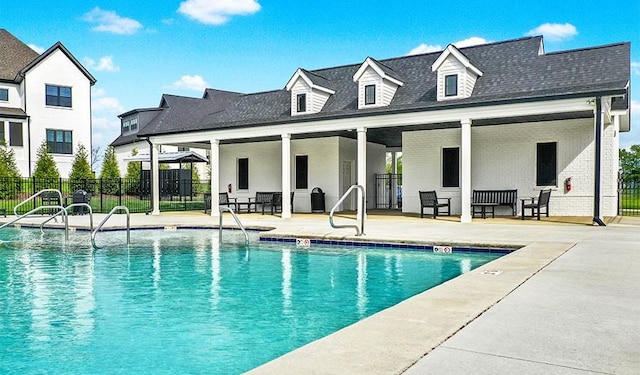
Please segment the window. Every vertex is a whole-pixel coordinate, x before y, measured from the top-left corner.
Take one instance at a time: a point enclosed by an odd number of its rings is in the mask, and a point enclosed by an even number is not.
[[[0,101],[8,101],[8,89],[4,88],[0,88]]]
[[[23,146],[23,138],[22,123],[9,122],[10,138],[10,146]]]
[[[443,187],[459,187],[459,147],[453,148],[443,148],[443,175],[442,179],[443,183]]]
[[[70,87],[66,87],[50,85],[46,85],[46,105],[50,106],[54,106],[65,107],[71,108],[72,104],[72,92]]]
[[[456,75],[448,75],[446,76],[445,77],[445,96],[448,97],[453,96],[457,96],[458,92],[458,76]]]
[[[245,190],[249,189],[249,158],[239,158],[238,161],[238,190]]]
[[[124,121],[123,121],[122,125],[122,129],[123,133],[126,132],[128,132],[130,128],[130,121],[128,120]]]
[[[368,105],[375,104],[376,100],[376,89],[375,85],[366,85],[365,88],[365,105]]]
[[[536,186],[557,186],[557,142],[549,142],[547,143],[537,143],[536,156]]]
[[[177,149],[179,152],[190,151],[190,148],[188,147],[180,146],[179,145]]]
[[[72,154],[72,131],[60,130],[55,130],[47,129],[46,132],[47,144],[49,153],[62,154]]]
[[[138,118],[132,118],[130,121],[130,130],[132,131],[136,131],[138,128]]]
[[[306,112],[306,94],[298,94],[297,97],[297,112]]]
[[[0,121],[0,143],[4,145],[5,144],[6,144],[5,136],[5,132],[4,125],[5,125],[4,121]]]
[[[308,189],[308,155],[297,155],[295,163],[295,189]]]

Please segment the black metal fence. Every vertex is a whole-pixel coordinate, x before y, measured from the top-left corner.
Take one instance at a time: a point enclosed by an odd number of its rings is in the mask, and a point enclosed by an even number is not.
[[[620,180],[618,193],[619,199],[619,207],[618,214],[624,216],[640,216],[640,180],[636,179],[631,179],[627,180]]]
[[[85,179],[79,180],[61,179],[40,179],[32,178],[0,178],[0,209],[4,209],[8,213],[12,213],[16,205],[43,189],[56,189],[61,191],[64,200],[58,203],[65,206],[74,203],[74,195],[78,200],[82,194],[75,194],[80,190],[84,190],[94,213],[108,213],[113,207],[123,205],[127,207],[131,213],[143,213],[151,210],[151,186],[149,179]],[[204,210],[204,193],[210,192],[210,181],[182,180],[160,181],[160,211],[169,211]],[[46,196],[37,198],[19,207],[18,214],[25,213],[42,204],[45,198],[45,203],[52,204],[51,197]]]
[[[402,174],[376,174],[375,177],[376,181],[375,186],[376,208],[387,209],[402,209]]]

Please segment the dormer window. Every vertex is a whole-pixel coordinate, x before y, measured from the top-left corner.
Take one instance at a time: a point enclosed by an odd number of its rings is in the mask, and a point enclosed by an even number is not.
[[[325,78],[315,73],[304,70],[299,68],[286,85],[286,90],[290,92],[291,116],[312,114],[320,112],[331,95],[335,94],[335,91],[330,88],[331,82]]]
[[[366,85],[365,88],[365,105],[372,105],[376,103],[376,86],[374,85]]]
[[[138,118],[132,118],[130,121],[130,130],[133,131],[137,131],[138,129]]]
[[[306,94],[298,94],[297,97],[297,104],[296,109],[298,113],[305,112],[306,112]]]
[[[122,129],[123,133],[128,132],[130,128],[130,121],[128,120],[124,120],[122,124]]]
[[[358,96],[357,101],[359,109],[388,106],[393,99],[397,90],[404,84],[399,78],[398,74],[389,67],[369,57],[368,57],[353,76],[353,81],[357,83],[358,87]]]
[[[445,76],[445,95],[446,97],[457,96],[458,94],[458,76],[459,75],[455,74],[453,75],[449,75]]]
[[[452,100],[468,98],[472,95],[476,82],[483,74],[459,49],[450,44],[440,55],[432,65],[432,71],[437,73],[437,101],[448,100]]]

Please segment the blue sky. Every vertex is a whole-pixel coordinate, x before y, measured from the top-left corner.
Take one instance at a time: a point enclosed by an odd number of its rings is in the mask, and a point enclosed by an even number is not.
[[[640,77],[640,0],[618,1],[613,5],[592,1],[490,1],[476,2],[449,0],[440,2],[419,0],[390,1],[298,0],[169,0],[107,1],[73,0],[57,2],[38,0],[2,0],[0,4],[0,26],[40,52],[60,40],[99,80],[93,89],[94,146],[103,149],[119,134],[118,114],[136,108],[157,106],[163,93],[199,97],[205,87],[242,92],[257,92],[283,88],[298,67],[314,69],[362,62],[368,56],[381,59],[442,49],[452,42],[459,46],[518,38],[529,35],[544,35],[546,52],[588,47],[626,41],[632,42],[632,89],[637,87]],[[632,131],[621,135],[621,146],[640,143],[640,96],[637,89],[632,92]]]

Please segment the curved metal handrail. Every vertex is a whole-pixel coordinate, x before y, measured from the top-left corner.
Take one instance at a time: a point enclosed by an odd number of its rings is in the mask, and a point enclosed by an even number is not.
[[[96,245],[95,240],[96,234],[100,231],[102,227],[113,214],[118,211],[124,210],[127,216],[126,222],[127,236],[127,245],[130,245],[130,214],[128,208],[125,206],[115,206],[96,227],[92,232],[91,237],[91,242],[94,249],[100,248]]]
[[[223,212],[229,212],[232,216],[243,233],[245,237],[245,246],[249,245],[249,240],[247,232],[232,208],[228,207],[219,207],[220,214],[219,221],[219,243],[222,243],[222,232]]]
[[[93,231],[93,216],[92,207],[87,203],[74,203],[67,206],[66,205],[67,216],[68,214],[69,208],[75,207],[79,207],[81,206],[86,207],[89,209],[90,221],[90,230]],[[59,211],[59,212],[53,215],[49,218],[43,222],[41,223],[40,227],[41,233],[44,233],[43,228],[45,224],[54,219],[61,214],[62,211]]]
[[[20,220],[33,214],[46,209],[59,209],[60,211],[53,215],[51,218],[47,219],[47,222],[53,218],[61,214],[62,213],[64,217],[65,231],[65,240],[68,240],[68,213],[65,207],[61,206],[48,205],[46,206],[40,206],[33,209],[22,215],[21,215],[10,221],[1,225],[0,224],[0,229],[4,228],[10,225],[15,223]],[[41,233],[43,233],[42,226],[41,227]]]
[[[62,193],[57,189],[42,189],[28,198],[23,201],[14,207],[14,214],[15,216],[19,216],[17,212],[18,212],[18,208],[39,196],[43,193],[48,192],[54,192],[58,194],[59,198],[59,203],[62,203]]]
[[[352,185],[343,195],[334,206],[331,210],[329,217],[330,225],[334,228],[354,228],[356,231],[356,236],[360,236],[364,234],[364,212],[360,216],[360,225],[344,224],[338,225],[334,223],[333,218],[335,211],[338,207],[346,198],[353,190],[358,189],[361,191],[362,199],[361,197],[362,204],[358,206],[357,211],[357,215],[360,214],[360,207],[365,207],[365,191],[363,186],[359,185]]]

